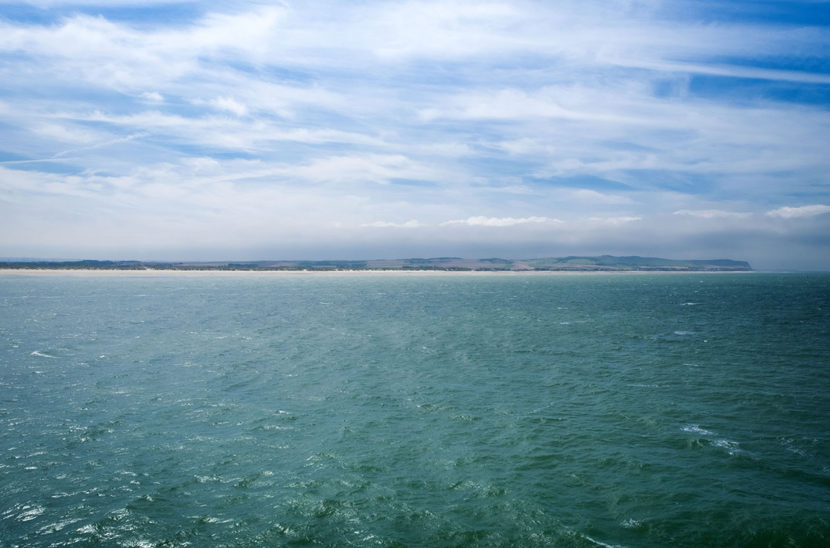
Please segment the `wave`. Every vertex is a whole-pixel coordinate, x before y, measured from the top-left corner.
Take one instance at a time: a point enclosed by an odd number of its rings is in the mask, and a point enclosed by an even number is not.
[[[615,545],[606,543],[593,538],[587,535],[583,534],[581,536],[587,540],[595,545],[600,546],[604,548],[621,548],[621,545]]]
[[[682,427],[682,431],[692,433],[703,435],[714,435],[714,433],[710,431],[700,427],[699,425],[693,424]]]
[[[739,446],[739,442],[720,437],[714,432],[701,427],[696,424],[689,424],[680,429],[685,432],[696,434],[700,436],[713,446],[726,450],[729,454],[734,456],[742,452]]]

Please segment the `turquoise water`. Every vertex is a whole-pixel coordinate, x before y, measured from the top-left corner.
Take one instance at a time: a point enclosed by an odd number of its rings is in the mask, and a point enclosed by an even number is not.
[[[307,546],[828,546],[830,536],[830,275],[752,274],[715,275],[490,275],[74,276],[0,276],[0,546]]]

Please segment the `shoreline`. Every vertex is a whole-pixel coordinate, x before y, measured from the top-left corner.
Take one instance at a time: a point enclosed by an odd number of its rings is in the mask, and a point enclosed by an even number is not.
[[[652,274],[663,275],[686,274],[752,274],[758,271],[678,270],[524,270],[502,271],[474,270],[413,270],[391,269],[327,270],[185,270],[163,269],[86,269],[36,268],[6,269],[0,268],[0,276],[66,276],[87,277],[91,276],[114,277],[174,277],[215,276],[280,277],[291,276],[298,277],[314,275],[323,276],[361,276],[365,275],[398,276],[414,275],[419,276],[466,275],[487,276],[492,275],[515,276],[531,275],[535,276],[588,275],[647,275]]]

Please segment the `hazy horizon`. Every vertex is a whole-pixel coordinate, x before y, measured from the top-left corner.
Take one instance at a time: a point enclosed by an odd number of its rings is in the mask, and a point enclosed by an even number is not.
[[[351,255],[343,256],[334,255],[261,256],[213,256],[183,257],[172,255],[165,255],[161,257],[145,257],[121,255],[65,256],[0,256],[0,262],[41,262],[109,261],[118,262],[137,261],[143,263],[178,263],[266,262],[321,261],[390,261],[421,258],[426,259],[451,258],[470,260],[503,259],[512,261],[551,258],[576,257],[598,257],[602,256],[656,258],[682,261],[719,260],[745,261],[756,271],[797,271],[812,272],[830,271],[830,268],[757,267],[753,262],[741,257],[729,256],[696,256],[650,255],[599,253],[567,253],[555,255],[479,255],[438,254],[423,253],[415,255],[400,255],[364,256]]]
[[[216,264],[245,264],[294,263],[393,263],[405,261],[428,261],[447,260],[470,264],[470,266],[484,266],[489,261],[507,261],[513,263],[525,261],[534,261],[542,259],[590,258],[610,257],[616,259],[625,259],[629,258],[667,260],[682,262],[708,262],[732,261],[736,263],[744,263],[757,272],[783,272],[785,269],[771,269],[759,270],[747,261],[725,257],[663,257],[617,256],[605,254],[591,256],[583,255],[570,255],[555,257],[467,257],[455,256],[389,257],[335,258],[327,257],[311,258],[265,258],[240,260],[221,258],[198,260],[115,258],[45,257],[0,257],[0,266],[5,263],[65,263],[94,262],[131,263],[136,262],[142,265],[165,264],[205,265]],[[793,272],[823,272],[819,270],[799,270],[787,269]]]

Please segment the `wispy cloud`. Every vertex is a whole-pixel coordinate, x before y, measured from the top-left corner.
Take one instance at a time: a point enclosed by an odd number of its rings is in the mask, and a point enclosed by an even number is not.
[[[767,214],[772,217],[776,217],[788,219],[793,218],[805,218],[830,213],[830,205],[815,204],[814,205],[810,205],[795,207],[789,207],[785,206],[774,210],[768,211]]]
[[[282,252],[275,242],[297,241],[291,253],[312,255],[339,249],[365,256],[399,247],[400,255],[434,245],[451,254],[509,252],[556,253],[562,249],[653,253],[662,245],[650,233],[672,236],[682,255],[728,252],[759,262],[782,249],[811,249],[805,255],[830,257],[824,236],[830,158],[825,151],[830,132],[830,78],[826,73],[830,28],[823,22],[773,20],[761,7],[745,4],[739,13],[719,2],[632,1],[539,3],[530,0],[365,2],[204,2],[182,11],[161,0],[139,8],[131,2],[85,3],[42,0],[30,3],[0,2],[0,138],[0,255],[50,253],[66,256],[107,245],[149,253],[163,247],[201,256],[213,241],[252,255]],[[802,3],[796,1],[779,7],[795,17]]]
[[[417,228],[423,226],[420,222],[416,220],[411,220],[399,223],[384,221],[377,221],[370,223],[366,223],[362,225],[362,227],[379,228],[401,228],[405,229],[410,228]]]
[[[726,211],[714,209],[696,210],[681,209],[674,212],[674,215],[681,215],[701,218],[704,219],[726,219],[730,218],[735,219],[741,219],[749,217],[750,213]]]
[[[618,225],[635,222],[642,221],[643,219],[642,217],[634,216],[623,216],[621,217],[593,217],[589,218],[589,221],[608,225]]]
[[[522,218],[473,216],[466,219],[458,220],[451,220],[441,223],[442,226],[464,225],[476,227],[506,227],[518,225],[533,224],[559,224],[564,222],[558,219],[546,217],[526,217]]]

